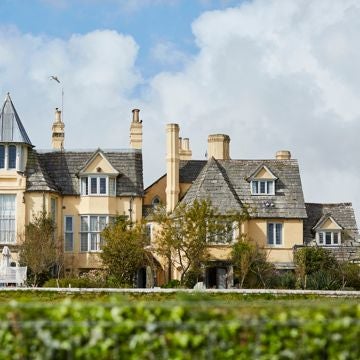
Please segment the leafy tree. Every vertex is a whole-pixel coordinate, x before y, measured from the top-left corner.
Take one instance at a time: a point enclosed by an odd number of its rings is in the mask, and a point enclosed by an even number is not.
[[[265,250],[262,248],[255,242],[249,239],[246,235],[241,235],[232,248],[232,260],[234,267],[234,274],[239,280],[239,287],[243,289],[244,285],[251,287],[256,286],[256,283],[260,283],[262,287],[266,288],[268,275],[272,274],[274,269],[273,265],[268,262]]]
[[[155,212],[153,218],[160,225],[159,230],[156,234],[155,250],[157,254],[168,259],[169,263],[180,272],[180,281],[182,285],[189,271],[193,274],[200,274],[202,265],[209,257],[207,250],[210,242],[226,242],[233,230],[232,223],[240,219],[240,215],[222,216],[212,206],[210,201],[204,200],[200,201],[196,200],[190,205],[179,204],[171,214],[167,213],[164,207],[158,207]]]
[[[307,289],[307,283],[308,277],[318,272],[323,272],[330,271],[335,272],[338,266],[338,262],[332,253],[328,250],[322,247],[314,246],[307,246],[296,250],[294,257],[295,269],[298,281],[298,285],[303,288]]]
[[[20,246],[20,262],[28,267],[33,277],[32,282],[32,286],[37,286],[42,275],[47,274],[52,270],[57,269],[57,275],[59,276],[63,261],[62,241],[54,237],[56,227],[52,218],[44,211],[33,217],[33,219],[25,228],[25,236],[23,241]]]
[[[132,286],[136,271],[148,262],[149,255],[146,250],[145,247],[148,241],[142,224],[134,224],[123,217],[118,217],[115,222],[104,229],[101,235],[105,241],[102,251],[100,255],[104,265],[109,275],[118,286]]]

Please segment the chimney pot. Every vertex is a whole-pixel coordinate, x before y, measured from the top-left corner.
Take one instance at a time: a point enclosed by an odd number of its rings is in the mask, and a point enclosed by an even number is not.
[[[139,118],[139,114],[140,110],[138,109],[134,109],[132,110],[133,116],[133,122],[140,122]]]

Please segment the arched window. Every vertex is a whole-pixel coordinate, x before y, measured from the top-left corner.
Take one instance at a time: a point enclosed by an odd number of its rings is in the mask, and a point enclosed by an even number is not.
[[[155,207],[160,204],[160,198],[157,196],[155,196],[152,201],[152,206]]]
[[[8,163],[8,168],[11,169],[15,169],[16,167],[16,146],[14,145],[9,145],[8,150],[8,154],[9,158]]]

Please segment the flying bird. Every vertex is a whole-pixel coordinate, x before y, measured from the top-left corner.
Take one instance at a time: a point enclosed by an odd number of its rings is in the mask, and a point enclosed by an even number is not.
[[[50,80],[54,80],[59,83],[60,83],[60,81],[57,76],[50,76]]]

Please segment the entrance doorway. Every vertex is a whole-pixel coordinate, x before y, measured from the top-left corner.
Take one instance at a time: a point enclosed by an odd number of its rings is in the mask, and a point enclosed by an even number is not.
[[[206,287],[208,288],[212,288],[223,289],[227,288],[227,268],[225,267],[211,267],[206,269]]]
[[[144,268],[140,268],[137,272],[137,287],[140,288],[146,288],[146,282],[147,278],[146,273],[146,267],[142,267]]]

